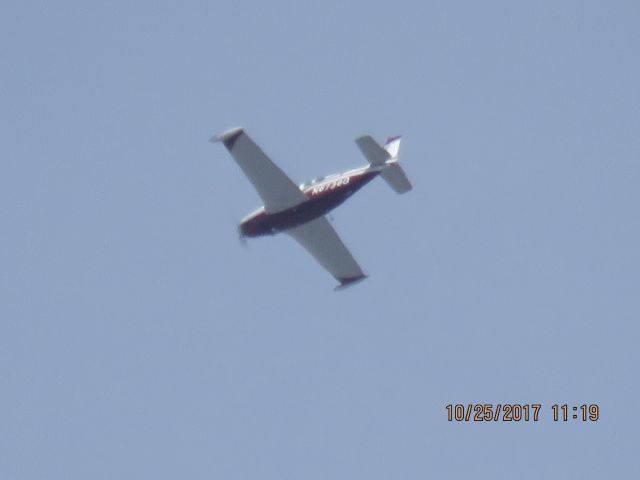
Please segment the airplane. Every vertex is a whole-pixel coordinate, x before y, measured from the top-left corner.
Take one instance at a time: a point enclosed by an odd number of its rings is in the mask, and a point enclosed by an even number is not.
[[[236,127],[211,137],[210,141],[223,144],[257,191],[265,205],[243,218],[239,226],[240,239],[270,235],[285,231],[297,241],[331,274],[340,282],[334,289],[339,290],[363,280],[367,277],[344,244],[326,217],[329,212],[340,205],[361,188],[379,175],[400,195],[412,190],[412,186],[398,162],[398,152],[402,136],[389,137],[382,147],[370,135],[358,137],[355,142],[369,163],[368,165],[341,173],[320,177],[300,185],[295,184],[262,150],[247,134],[242,127]]]

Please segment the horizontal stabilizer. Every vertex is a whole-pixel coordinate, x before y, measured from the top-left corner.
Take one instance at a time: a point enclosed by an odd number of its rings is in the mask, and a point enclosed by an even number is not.
[[[357,145],[363,154],[372,166],[379,166],[384,165],[387,160],[391,159],[389,152],[379,145],[370,135],[360,137],[355,140]]]
[[[411,190],[412,186],[401,166],[395,162],[390,162],[388,167],[380,172],[380,174],[383,178],[396,193],[401,194],[405,193]]]
[[[381,176],[397,194],[402,194],[411,190],[412,186],[406,175],[397,160],[401,140],[401,136],[389,137],[385,143],[384,147],[380,146],[371,136],[367,135],[356,138],[356,144],[367,159],[372,167],[383,167],[379,169]]]

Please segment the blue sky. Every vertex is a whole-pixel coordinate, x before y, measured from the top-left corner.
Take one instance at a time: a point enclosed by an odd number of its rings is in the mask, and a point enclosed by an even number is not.
[[[640,235],[640,124],[638,2],[320,2],[55,2],[7,2],[0,8],[0,160],[0,220],[0,477],[4,479],[134,478],[322,479],[451,478],[636,478],[640,472],[637,444]],[[345,292],[333,293],[334,280],[287,236],[250,241],[246,250],[237,243],[236,224],[260,199],[223,148],[206,142],[212,133],[240,124],[298,182],[365,163],[352,140],[361,134],[404,134],[400,157],[415,190],[399,197],[378,179],[333,213],[334,225],[370,278]],[[445,404],[468,403],[542,403],[538,423],[448,423]],[[549,408],[556,403],[599,403],[602,417],[597,423],[553,423]]]

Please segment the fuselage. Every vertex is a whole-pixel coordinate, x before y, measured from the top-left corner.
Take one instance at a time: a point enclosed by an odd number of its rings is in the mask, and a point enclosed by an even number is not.
[[[379,169],[368,167],[364,167],[339,174],[319,178],[307,183],[300,185],[300,189],[305,195],[307,199],[296,205],[285,210],[271,213],[266,211],[263,207],[252,213],[240,223],[240,234],[247,237],[255,237],[275,234],[308,222],[326,214],[341,204],[380,173]]]

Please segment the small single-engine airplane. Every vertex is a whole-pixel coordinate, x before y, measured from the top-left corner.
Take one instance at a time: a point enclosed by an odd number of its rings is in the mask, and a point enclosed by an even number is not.
[[[379,174],[398,194],[407,193],[412,187],[398,161],[398,153],[401,137],[389,137],[383,148],[370,136],[363,136],[356,139],[357,145],[368,161],[369,165],[342,173],[318,178],[298,186],[277,166],[268,157],[241,128],[234,128],[212,137],[211,142],[221,141],[256,189],[265,205],[243,219],[239,227],[241,237],[255,237],[285,232],[295,239],[327,270],[341,283],[335,289],[340,289],[367,278],[324,215],[341,204]]]

